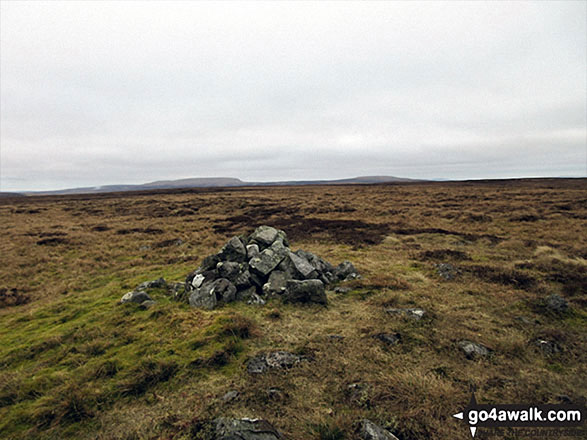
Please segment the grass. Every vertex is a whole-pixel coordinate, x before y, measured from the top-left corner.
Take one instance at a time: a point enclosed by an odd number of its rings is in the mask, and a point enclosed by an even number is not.
[[[562,394],[575,401],[586,395],[586,274],[586,180],[536,180],[529,181],[203,190],[149,193],[6,199],[0,201],[0,271],[0,438],[81,439],[204,438],[207,421],[217,416],[264,417],[291,439],[354,439],[359,421],[365,417],[393,431],[401,440],[469,438],[468,430],[450,416],[468,402],[471,387],[476,387],[480,403],[556,403]],[[164,289],[150,291],[158,303],[149,310],[117,303],[122,295],[144,281],[162,277],[178,282],[233,235],[249,232],[261,223],[285,228],[293,248],[307,249],[335,263],[349,258],[364,276],[347,284],[352,290],[346,294],[328,293],[329,307],[285,305],[275,298],[262,308],[236,302],[215,311],[200,311],[172,300]],[[313,359],[288,370],[250,377],[244,369],[248,358],[259,352],[279,349],[303,353]],[[468,361],[456,346],[461,338],[480,342],[493,350],[490,358]],[[568,299],[572,310],[564,315],[551,314],[544,306],[544,299],[554,292]],[[384,312],[388,308],[419,307],[427,311],[420,322]],[[547,356],[531,343],[537,338],[554,340],[562,351]],[[436,263],[451,263],[460,270],[455,278],[447,281],[437,274]],[[373,336],[382,333],[401,334],[401,343],[389,346]],[[229,390],[239,391],[239,398],[227,402],[221,398]]]

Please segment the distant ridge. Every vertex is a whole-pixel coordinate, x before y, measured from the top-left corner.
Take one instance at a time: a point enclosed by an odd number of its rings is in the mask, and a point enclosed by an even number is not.
[[[360,177],[332,180],[283,181],[269,182],[246,182],[237,178],[225,177],[203,178],[189,178],[174,180],[168,180],[156,181],[143,184],[131,185],[109,185],[93,187],[86,187],[49,191],[29,191],[22,193],[25,195],[57,195],[101,193],[135,191],[140,191],[158,189],[199,188],[224,187],[261,186],[311,185],[334,184],[369,184],[399,182],[415,182],[419,180],[389,176],[358,176]]]

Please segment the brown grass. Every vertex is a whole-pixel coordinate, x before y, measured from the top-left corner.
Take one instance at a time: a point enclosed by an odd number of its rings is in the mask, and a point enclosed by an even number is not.
[[[0,438],[158,439],[202,438],[207,421],[219,415],[266,418],[290,439],[354,438],[358,422],[366,417],[392,430],[402,440],[471,438],[468,429],[450,416],[465,406],[473,386],[481,403],[557,402],[561,394],[575,401],[587,395],[586,316],[587,182],[583,179],[350,186],[249,188],[53,197],[7,198],[0,200],[0,347]],[[142,281],[163,277],[179,281],[233,235],[250,232],[260,224],[274,225],[287,231],[292,247],[310,250],[334,263],[350,259],[364,276],[348,284],[352,291],[343,295],[328,291],[329,307],[285,305],[275,299],[262,308],[235,303],[216,311],[199,311],[169,300],[163,292],[154,292],[159,304],[148,311],[114,305],[119,297]],[[245,369],[246,359],[259,352],[288,349],[312,358],[286,371],[273,370],[261,376],[249,376]],[[465,358],[456,345],[461,338],[477,341],[492,349],[490,358],[472,361]],[[567,298],[572,310],[563,316],[545,313],[538,305],[552,292]],[[386,308],[423,307],[428,313],[420,322],[384,312]],[[437,263],[452,263],[460,272],[457,278],[448,281],[437,274]],[[562,349],[548,356],[532,343],[537,338],[552,340]],[[379,333],[400,334],[400,343],[391,346],[374,337]],[[239,398],[225,402],[221,397],[229,390],[239,390]]]

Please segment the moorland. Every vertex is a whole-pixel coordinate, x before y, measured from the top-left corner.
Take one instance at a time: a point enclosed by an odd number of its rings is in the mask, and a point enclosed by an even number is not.
[[[265,418],[288,439],[355,439],[358,422],[366,417],[392,432],[401,440],[470,438],[468,427],[451,416],[467,405],[473,388],[480,403],[545,403],[578,402],[587,395],[587,179],[524,179],[499,181],[433,182],[362,185],[192,189],[63,196],[2,197],[0,204],[0,439],[172,439],[205,438],[206,424],[218,416]],[[157,303],[148,309],[118,304],[120,297],[140,283],[161,277],[180,282],[208,255],[213,254],[231,237],[252,232],[258,225],[271,225],[286,232],[292,249],[304,248],[336,264],[350,259],[363,277],[341,284],[349,290],[342,293],[328,289],[328,306],[285,304],[277,297],[260,306],[236,302],[211,311],[193,308],[158,289],[151,293]],[[312,359],[288,369],[253,375],[246,373],[246,361],[259,352],[284,349]],[[458,345],[464,339],[487,346],[490,355],[469,359]],[[414,307],[427,311],[421,320],[404,319],[385,310]],[[377,334],[399,334],[399,344],[386,344]],[[565,307],[550,307],[553,295],[564,300]]]

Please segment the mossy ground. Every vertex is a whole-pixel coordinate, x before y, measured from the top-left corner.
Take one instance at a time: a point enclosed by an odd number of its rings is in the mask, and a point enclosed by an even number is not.
[[[401,439],[469,439],[466,427],[450,416],[467,404],[473,386],[480,402],[521,403],[558,402],[563,394],[574,400],[586,397],[586,313],[587,183],[584,179],[495,182],[240,189],[8,199],[0,201],[0,271],[5,296],[0,298],[0,438],[87,439],[200,438],[206,421],[219,415],[266,418],[290,439],[353,439],[357,422],[366,417],[392,430]],[[364,277],[348,284],[352,291],[344,296],[329,291],[329,307],[284,305],[276,298],[263,307],[234,303],[214,311],[201,311],[171,300],[164,290],[151,291],[158,304],[148,310],[116,304],[120,297],[141,282],[162,276],[171,281],[181,280],[207,255],[215,252],[230,236],[251,231],[260,224],[278,225],[288,233],[292,247],[309,250],[336,264],[345,259],[353,261]],[[306,353],[312,360],[287,371],[275,371],[253,377],[245,371],[246,358],[258,352],[277,349]],[[457,349],[459,339],[475,340],[493,349],[490,358],[470,362]],[[571,311],[561,316],[544,308],[545,296],[557,292],[571,303]],[[384,312],[386,307],[422,307],[428,314],[417,322]],[[557,341],[563,351],[554,355],[543,354],[531,342],[538,337]],[[436,263],[451,263],[460,269],[454,280],[443,280],[436,271]],[[382,332],[401,334],[401,343],[390,347],[372,336]],[[237,390],[240,396],[228,402],[221,398],[228,390]],[[348,385],[361,383],[361,392],[354,395]],[[25,304],[13,305],[14,294],[26,299]]]

